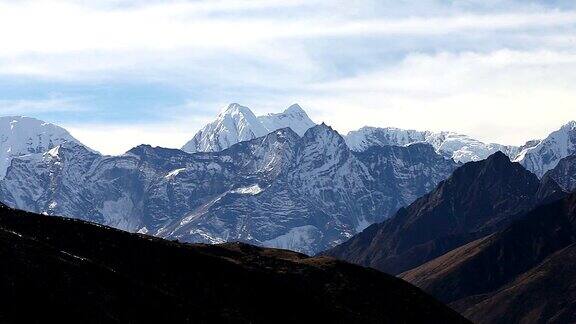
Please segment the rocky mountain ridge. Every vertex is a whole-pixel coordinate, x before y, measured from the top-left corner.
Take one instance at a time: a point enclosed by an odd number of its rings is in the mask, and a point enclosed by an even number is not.
[[[349,150],[341,136],[328,126],[322,124],[309,129],[302,138],[288,128],[275,131],[265,136],[236,144],[224,151],[191,154],[178,150],[139,146],[120,156],[101,156],[76,143],[65,143],[43,154],[35,154],[15,159],[6,177],[0,184],[0,199],[11,206],[39,213],[76,217],[130,231],[134,231],[190,242],[220,243],[237,240],[265,246],[287,248],[312,254],[343,241],[372,223],[383,220],[400,208],[431,189],[453,171],[457,164],[438,155],[426,144],[377,149],[369,152],[355,153]]]

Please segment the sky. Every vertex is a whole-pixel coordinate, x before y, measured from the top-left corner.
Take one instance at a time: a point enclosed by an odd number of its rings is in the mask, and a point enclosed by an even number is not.
[[[448,130],[467,134],[484,141],[518,145],[530,139],[541,138],[570,120],[576,120],[576,2],[557,0],[305,0],[215,0],[201,1],[107,0],[96,1],[70,0],[49,1],[0,0],[0,115],[25,115],[62,125],[86,145],[106,154],[119,154],[141,143],[167,147],[180,147],[227,105],[234,102],[250,107],[257,114],[282,111],[293,103],[299,103],[314,121],[327,123],[343,134],[366,125],[427,130]]]

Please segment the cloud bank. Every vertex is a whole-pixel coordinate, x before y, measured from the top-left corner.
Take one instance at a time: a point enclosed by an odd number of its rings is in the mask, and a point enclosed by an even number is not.
[[[570,119],[576,119],[575,95],[576,57],[576,7],[570,1],[463,1],[458,3],[430,0],[411,2],[359,0],[347,1],[260,1],[256,0],[184,1],[54,1],[0,1],[0,114],[24,114],[46,119],[69,127],[78,138],[106,153],[120,153],[143,141],[156,145],[178,147],[228,102],[240,102],[261,113],[281,110],[294,102],[300,102],[316,121],[325,121],[343,133],[365,125],[460,131],[490,141],[514,144],[543,135]],[[172,125],[170,133],[165,131],[166,125]]]

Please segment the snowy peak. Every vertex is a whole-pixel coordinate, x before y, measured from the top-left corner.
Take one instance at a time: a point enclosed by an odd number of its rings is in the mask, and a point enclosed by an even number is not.
[[[303,136],[307,129],[308,129],[316,124],[311,120],[303,109],[298,104],[294,104],[281,113],[268,114],[263,116],[258,117],[261,123],[270,131],[272,131],[276,129],[289,127],[296,132],[299,136]]]
[[[299,136],[303,136],[306,131],[315,124],[308,116],[304,110],[297,104],[293,104],[282,113],[270,114],[258,117],[260,121],[269,131],[273,131],[277,129],[288,127],[295,131]]]
[[[0,179],[4,177],[7,169],[13,158],[29,154],[38,153],[43,153],[63,143],[70,142],[81,144],[64,129],[56,125],[33,118],[18,116],[9,116],[5,117],[0,117]]]
[[[216,152],[221,151],[237,143],[254,139],[265,135],[276,130],[284,128],[290,128],[300,136],[304,134],[307,129],[315,125],[300,106],[296,104],[291,106],[281,113],[269,114],[264,116],[256,117],[249,108],[233,103],[219,113],[215,121],[207,125],[195,135],[193,139],[186,144],[182,149],[187,152],[191,153],[198,152]]]
[[[284,113],[288,115],[305,116],[307,117],[307,114],[299,104],[295,103],[296,104],[293,104],[284,111]]]
[[[199,152],[214,152],[223,150],[239,142],[249,140],[266,135],[268,133],[249,108],[234,103],[229,105],[226,109],[219,113],[215,121],[207,125],[203,128],[187,143],[183,146],[182,150],[190,153]]]
[[[237,103],[233,103],[220,112],[217,118],[219,119],[223,119],[229,117],[231,117],[237,119],[241,118],[254,119],[256,118],[251,110],[247,107],[241,105]]]
[[[535,146],[525,148],[518,156],[515,160],[534,173],[540,178],[548,171],[556,167],[561,159],[571,155],[576,154],[576,121],[572,121],[562,126],[559,130],[551,133],[546,139],[541,141]]]

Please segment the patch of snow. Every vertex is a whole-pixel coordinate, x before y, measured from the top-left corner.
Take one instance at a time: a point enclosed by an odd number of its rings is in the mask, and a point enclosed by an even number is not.
[[[264,190],[257,184],[255,184],[251,186],[238,188],[231,191],[231,193],[243,194],[252,195],[256,195],[262,192]]]
[[[177,176],[181,172],[186,170],[186,168],[181,168],[170,171],[165,177],[167,179],[172,179]]]
[[[21,238],[23,237],[21,234],[14,231],[9,230],[5,230],[5,231],[17,236]]]
[[[219,244],[224,243],[227,241],[221,238],[213,237],[204,231],[200,229],[193,229],[188,233],[191,235],[197,235],[201,237],[207,242],[211,244]]]
[[[60,148],[60,146],[57,146],[53,148],[46,152],[46,154],[50,156],[55,158],[58,157]]]
[[[89,261],[88,259],[81,257],[65,251],[61,250],[60,252],[66,255],[82,261]]]

